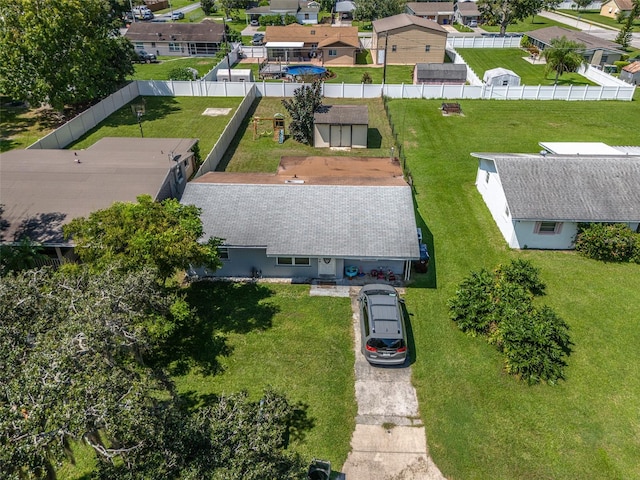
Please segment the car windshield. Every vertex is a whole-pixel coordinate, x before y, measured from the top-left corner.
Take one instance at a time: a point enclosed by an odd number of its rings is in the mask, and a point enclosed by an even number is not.
[[[367,341],[367,345],[368,345],[379,350],[395,350],[404,347],[404,339],[394,339],[376,338],[372,338]]]

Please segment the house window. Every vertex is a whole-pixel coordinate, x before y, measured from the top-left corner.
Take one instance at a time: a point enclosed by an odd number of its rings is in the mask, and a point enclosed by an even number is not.
[[[561,230],[562,224],[561,222],[556,222],[542,221],[540,222],[536,222],[534,229],[534,233],[539,234],[548,235],[559,234]]]
[[[311,30],[310,33],[311,35],[315,35],[316,31],[315,30]]]
[[[181,51],[180,44],[176,43],[169,43],[169,51],[172,52],[179,52]]]
[[[330,49],[329,52],[329,56],[332,57],[338,56],[337,55],[337,50],[335,49]]]
[[[277,257],[276,261],[276,265],[285,266],[289,266],[293,265],[298,266],[310,266],[310,259],[306,257]]]
[[[156,48],[156,44],[155,42],[151,42],[151,48]]]
[[[425,48],[425,52],[430,52],[430,45],[426,45]]]
[[[307,20],[309,20],[310,17],[308,13],[305,13],[304,15],[304,19]]]
[[[184,180],[184,178],[182,170],[178,164],[175,168],[176,174],[176,180],[179,184],[183,182]]]
[[[392,45],[392,52],[396,52],[397,50],[397,45]]]
[[[135,44],[135,48],[138,49],[143,49],[144,47],[144,46],[143,42],[136,42]]]
[[[228,260],[229,258],[229,249],[225,247],[218,247],[218,255],[219,259],[224,260]]]

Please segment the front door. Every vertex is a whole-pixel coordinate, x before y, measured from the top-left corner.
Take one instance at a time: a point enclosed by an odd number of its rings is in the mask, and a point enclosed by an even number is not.
[[[336,262],[335,258],[318,258],[318,275],[325,277],[336,277]]]

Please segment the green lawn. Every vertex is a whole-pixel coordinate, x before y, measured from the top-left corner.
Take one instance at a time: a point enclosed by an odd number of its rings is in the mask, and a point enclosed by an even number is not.
[[[533,65],[522,58],[529,55],[523,50],[516,48],[509,49],[457,49],[458,53],[462,56],[475,73],[482,79],[485,71],[493,68],[500,67],[506,68],[511,70],[518,74],[521,78],[521,84],[526,85],[554,85],[555,73],[544,74],[545,66],[541,64]],[[597,85],[577,73],[565,73],[559,78],[558,85]]]
[[[280,144],[273,140],[273,128],[271,122],[267,121],[259,123],[258,129],[259,137],[254,140],[253,117],[269,118],[278,113],[285,114],[287,130],[289,125],[290,118],[279,98],[263,97],[255,102],[247,117],[239,129],[228,151],[219,164],[219,170],[239,172],[276,172],[281,156],[331,155],[336,156],[388,156],[393,142],[390,129],[384,111],[381,99],[356,100],[352,99],[324,99],[325,104],[364,104],[368,105],[369,122],[368,141],[368,149],[354,149],[350,151],[329,151],[329,149],[319,149],[296,142],[290,137],[286,138],[284,143]]]
[[[5,97],[0,97],[0,117],[0,153],[14,149],[24,149],[55,129],[58,123],[53,117],[44,115],[43,111],[21,107],[12,107],[4,106],[4,103],[10,100]]]
[[[418,356],[412,370],[431,455],[447,479],[621,479],[640,478],[638,420],[640,408],[640,374],[636,359],[640,335],[640,316],[636,308],[640,299],[640,265],[603,264],[566,252],[509,250],[474,185],[478,161],[469,155],[473,151],[538,153],[540,141],[602,141],[616,146],[635,142],[640,121],[640,110],[634,102],[460,101],[465,117],[443,117],[439,110],[440,100],[391,100],[389,105],[396,125],[408,125],[399,133],[414,180],[416,211],[432,253],[432,268],[406,292]],[[520,257],[529,259],[540,269],[548,294],[540,301],[551,306],[568,322],[574,344],[566,372],[567,379],[556,386],[520,384],[503,372],[500,354],[482,339],[467,337],[448,319],[447,299],[453,295],[459,282],[472,271]]]
[[[161,138],[167,137],[194,138],[200,138],[200,149],[203,159],[211,150],[241,101],[241,98],[209,97],[205,98],[197,97],[145,97],[146,111],[142,119],[144,137]],[[110,116],[76,142],[68,147],[76,149],[86,148],[104,137],[140,137],[140,132],[136,117],[132,113],[131,106],[128,104]],[[218,116],[201,115],[205,108],[231,108],[230,114]],[[140,102],[139,98],[133,102]]]
[[[567,28],[573,30],[578,30],[578,29],[552,20],[541,16],[535,16],[534,18],[530,17],[509,25],[506,31],[512,33],[522,33],[552,26],[557,26]],[[480,27],[487,32],[499,32],[501,28],[497,25],[490,25],[484,24]]]
[[[134,80],[169,80],[169,74],[172,69],[179,68],[189,67],[197,69],[200,78],[210,71],[220,60],[216,57],[181,57],[161,56],[158,63],[144,64],[134,64],[135,72],[129,79]]]
[[[569,15],[583,21],[590,23],[597,23],[613,27],[619,30],[621,28],[621,24],[616,21],[615,19],[600,15],[600,11],[592,11],[578,12],[574,10],[559,10],[559,12]],[[640,26],[640,19],[635,19],[633,24],[636,28]]]

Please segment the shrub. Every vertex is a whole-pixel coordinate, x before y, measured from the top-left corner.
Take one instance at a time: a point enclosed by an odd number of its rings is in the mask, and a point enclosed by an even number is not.
[[[615,61],[614,64],[617,68],[617,73],[620,73],[624,67],[630,64],[630,62],[628,61]]]
[[[638,251],[640,247],[639,235],[635,233],[625,224],[595,224],[581,224],[575,241],[575,248],[577,252],[589,258],[604,261],[610,261],[623,262],[634,261],[640,254]]]
[[[570,354],[568,328],[567,324],[550,308],[545,306],[537,310],[533,303],[534,296],[544,294],[545,286],[539,277],[539,270],[526,260],[514,260],[508,265],[499,265],[492,273],[484,269],[478,272],[473,272],[460,285],[454,297],[449,300],[450,316],[464,332],[472,336],[482,335],[504,355],[505,371],[531,384],[546,381],[552,384],[564,377],[565,357]]]
[[[170,80],[184,81],[195,80],[197,76],[197,70],[194,76],[194,69],[189,67],[177,67],[170,70],[168,74]]]
[[[371,75],[367,72],[365,72],[362,74],[361,83],[366,84],[372,84],[373,81]]]
[[[527,35],[523,35],[521,39],[520,46],[523,48],[527,49],[532,45],[530,39]]]

